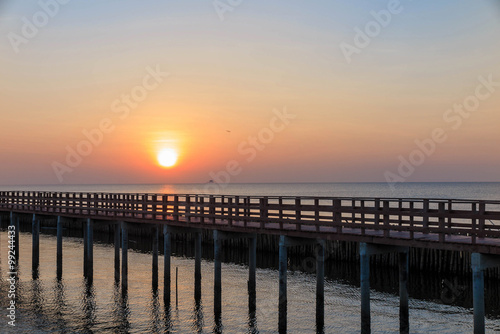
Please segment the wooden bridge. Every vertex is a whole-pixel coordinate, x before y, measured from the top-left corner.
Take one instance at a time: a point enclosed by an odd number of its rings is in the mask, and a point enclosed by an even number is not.
[[[356,241],[360,243],[360,254],[362,305],[361,310],[362,332],[370,333],[369,259],[371,255],[390,252],[398,252],[400,261],[400,332],[408,332],[408,297],[407,293],[408,257],[408,247],[427,248],[472,252],[472,266],[474,278],[474,327],[476,333],[484,333],[484,282],[483,273],[486,268],[500,265],[500,201],[437,199],[350,198],[326,197],[236,196],[106,193],[18,192],[14,191],[2,191],[0,195],[0,210],[11,214],[11,224],[16,224],[16,214],[33,214],[33,258],[37,257],[39,222],[41,216],[58,217],[58,249],[62,239],[59,229],[62,219],[85,219],[85,262],[84,275],[92,279],[92,224],[112,223],[116,225],[115,242],[116,249],[115,266],[119,281],[119,252],[121,231],[122,263],[121,281],[123,291],[127,290],[127,223],[152,224],[156,231],[153,243],[153,276],[157,261],[159,226],[163,226],[165,242],[165,293],[170,301],[170,237],[171,233],[196,233],[195,252],[201,259],[200,230],[207,229],[214,230],[215,260],[215,310],[220,304],[221,289],[220,282],[220,240],[224,238],[250,238],[250,262],[249,287],[255,288],[255,234],[280,234],[280,331],[286,332],[286,281],[287,247],[307,243],[318,244],[317,320],[320,326],[323,310],[324,240]],[[195,267],[195,276],[201,278],[198,261]],[[39,262],[34,260],[34,273]]]

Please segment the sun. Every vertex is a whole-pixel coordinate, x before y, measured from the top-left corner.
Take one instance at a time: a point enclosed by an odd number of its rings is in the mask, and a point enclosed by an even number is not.
[[[171,167],[175,165],[177,161],[178,157],[178,153],[173,149],[164,149],[160,151],[159,150],[157,157],[158,162],[160,166],[165,167]]]

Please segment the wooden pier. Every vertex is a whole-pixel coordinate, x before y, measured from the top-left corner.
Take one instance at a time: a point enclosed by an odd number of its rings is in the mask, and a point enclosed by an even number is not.
[[[122,293],[127,293],[128,281],[128,223],[150,224],[153,229],[153,287],[158,286],[158,241],[161,230],[164,238],[164,301],[170,305],[170,271],[171,235],[177,233],[193,233],[195,237],[195,299],[201,297],[201,231],[213,229],[215,274],[214,285],[214,306],[215,318],[220,320],[222,295],[221,276],[221,240],[232,238],[249,238],[249,308],[255,308],[255,270],[256,234],[279,235],[279,329],[283,334],[287,331],[286,319],[287,299],[286,294],[287,248],[311,243],[317,247],[317,287],[316,316],[317,330],[321,330],[324,320],[324,240],[352,241],[360,243],[361,319],[362,333],[370,333],[370,255],[398,253],[400,276],[400,333],[409,333],[409,314],[407,285],[408,273],[408,252],[410,247],[470,252],[473,277],[474,307],[474,333],[484,333],[484,269],[500,266],[500,201],[436,199],[350,198],[310,197],[242,196],[145,194],[30,192],[2,191],[0,195],[0,211],[10,213],[10,221],[19,233],[19,215],[32,214],[33,249],[33,279],[38,279],[40,217],[51,217],[57,219],[57,277],[62,278],[62,221],[68,219],[84,221],[84,274],[91,285],[93,276],[93,229],[95,224],[115,224],[115,281],[121,282]],[[120,272],[120,247],[122,255]]]

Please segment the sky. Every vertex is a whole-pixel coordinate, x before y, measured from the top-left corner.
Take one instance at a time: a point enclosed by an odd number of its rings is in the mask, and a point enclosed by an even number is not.
[[[0,185],[42,184],[159,183],[238,182],[408,182],[500,181],[500,11],[499,0],[386,1],[212,0],[131,1],[3,0],[0,4]],[[166,148],[177,155],[175,166],[165,167],[158,163],[158,154]]]

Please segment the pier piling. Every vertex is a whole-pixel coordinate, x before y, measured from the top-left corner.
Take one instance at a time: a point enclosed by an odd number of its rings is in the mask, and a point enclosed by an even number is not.
[[[167,225],[163,226],[164,244],[164,302],[166,307],[170,306],[171,296],[171,234]]]
[[[316,273],[317,277],[316,288],[316,323],[317,333],[322,333],[324,326],[324,269],[325,247],[325,240],[318,240],[318,244],[316,246]]]
[[[287,236],[280,236],[279,247],[279,325],[279,333],[287,333],[287,265],[288,261],[286,240]]]
[[[57,267],[56,272],[57,280],[62,280],[63,264],[62,260],[63,258],[62,235],[63,230],[62,225],[62,217],[58,215],[57,220],[57,236],[56,257]]]
[[[485,323],[484,318],[485,314],[484,297],[484,275],[483,270],[478,267],[473,267],[473,299],[474,321],[474,334],[485,334]]]
[[[153,291],[157,291],[158,287],[158,255],[159,233],[159,226],[155,225],[153,229],[153,233],[152,256],[152,287]]]
[[[399,314],[400,322],[400,333],[405,334],[409,334],[409,312],[408,289],[408,252],[399,252],[399,284],[400,306]]]
[[[128,227],[126,222],[121,222],[122,246],[122,275],[121,279],[122,295],[126,295],[127,294],[128,286]]]
[[[37,214],[33,214],[32,227],[32,277],[34,280],[38,279],[39,275],[39,254],[40,246],[39,242],[40,226],[40,218],[35,215]]]
[[[216,320],[220,320],[221,316],[221,295],[222,291],[221,272],[221,239],[219,236],[219,231],[215,230],[213,231],[214,245],[214,316]]]
[[[471,264],[473,279],[473,298],[474,320],[474,334],[485,334],[485,319],[484,284],[484,270],[488,268],[500,267],[500,256],[489,255],[478,253],[471,253]]]
[[[361,334],[367,334],[371,333],[370,303],[370,266],[369,262],[370,260],[370,256],[367,251],[363,249],[367,246],[363,242],[360,246],[360,286],[361,294]]]
[[[248,239],[249,247],[249,276],[248,283],[249,305],[249,314],[255,315],[256,309],[256,259],[257,239],[256,235],[254,235]]]
[[[89,218],[86,221],[84,229],[85,230],[84,239],[84,276],[86,277],[89,284],[92,284],[93,280],[93,220]]]
[[[361,333],[366,334],[371,333],[370,295],[370,256],[381,254],[395,253],[404,254],[399,256],[399,280],[400,302],[400,327],[401,333],[409,333],[408,302],[407,282],[408,270],[408,256],[409,248],[400,246],[385,245],[366,243],[360,243],[359,247],[360,263],[361,317]]]
[[[115,283],[118,283],[120,280],[120,247],[121,237],[120,233],[121,227],[120,223],[115,223],[114,228],[114,275]]]
[[[202,243],[202,237],[201,232],[195,232],[195,300],[197,301],[201,300],[201,259],[202,249],[201,251]]]
[[[82,223],[83,235],[83,268],[84,266],[83,271],[84,277],[87,277],[88,269],[88,250],[87,233],[88,235],[87,229],[85,223]]]

